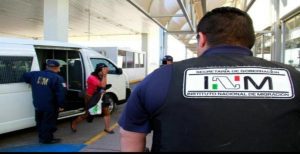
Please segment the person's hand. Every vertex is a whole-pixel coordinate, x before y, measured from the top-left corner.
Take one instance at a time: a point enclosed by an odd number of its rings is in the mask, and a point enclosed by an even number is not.
[[[102,75],[105,76],[107,76],[108,72],[107,71],[103,71]]]
[[[60,108],[59,106],[59,112],[65,111],[64,110],[64,108]]]

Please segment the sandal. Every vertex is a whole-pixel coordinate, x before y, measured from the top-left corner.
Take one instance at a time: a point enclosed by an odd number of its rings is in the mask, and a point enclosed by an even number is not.
[[[109,131],[109,130],[104,129],[105,132],[110,134],[114,134],[114,131],[112,130]]]

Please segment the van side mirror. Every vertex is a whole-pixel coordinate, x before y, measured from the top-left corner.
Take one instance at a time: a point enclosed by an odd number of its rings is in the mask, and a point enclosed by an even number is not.
[[[122,68],[117,68],[116,73],[117,74],[121,75],[122,73],[123,75],[123,71]]]

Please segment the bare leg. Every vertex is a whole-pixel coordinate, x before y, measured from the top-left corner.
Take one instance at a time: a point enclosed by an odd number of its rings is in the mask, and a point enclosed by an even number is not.
[[[103,107],[104,119],[105,127],[104,131],[110,134],[113,134],[115,132],[111,129],[110,128],[110,114],[108,108],[109,107],[105,107],[104,109]]]
[[[85,106],[85,113],[82,115],[77,116],[71,123],[71,130],[74,132],[78,131],[77,130],[77,125],[82,121],[86,119],[87,119],[89,113],[88,112],[88,103],[92,96],[86,95],[85,96],[85,102],[84,100]]]
[[[78,131],[77,130],[77,125],[82,121],[87,118],[88,115],[86,113],[84,114],[79,116],[71,122],[71,130],[74,132]]]
[[[104,109],[103,107],[104,117],[105,129],[109,131],[110,131],[110,114],[108,108],[109,107],[105,107]]]

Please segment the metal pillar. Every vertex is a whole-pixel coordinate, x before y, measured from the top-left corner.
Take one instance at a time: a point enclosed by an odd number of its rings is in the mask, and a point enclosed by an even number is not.
[[[168,44],[167,42],[168,36],[167,32],[162,29],[160,29],[160,55],[159,64],[161,64],[161,61],[163,58],[167,53]]]
[[[286,47],[285,43],[286,35],[286,26],[282,20],[281,22],[281,26],[282,24],[281,29],[281,34],[282,32],[281,39],[281,53],[282,51],[281,57],[280,55],[281,61],[280,62],[284,63],[285,58],[284,54],[285,55],[283,52],[285,51]]]
[[[280,21],[279,13],[280,5],[280,1],[278,0],[273,0],[273,10],[274,14],[273,21],[272,29],[274,36],[271,55],[271,60],[274,61],[282,62],[281,55],[282,54],[281,49],[281,38]]]
[[[148,49],[148,34],[146,33],[142,33],[141,36],[142,36],[141,40],[142,38],[141,44],[142,42],[141,50],[144,52],[146,52],[146,56],[145,56],[146,58],[144,60],[144,64],[146,69],[145,70],[146,76],[148,73],[148,60],[149,56]]]

